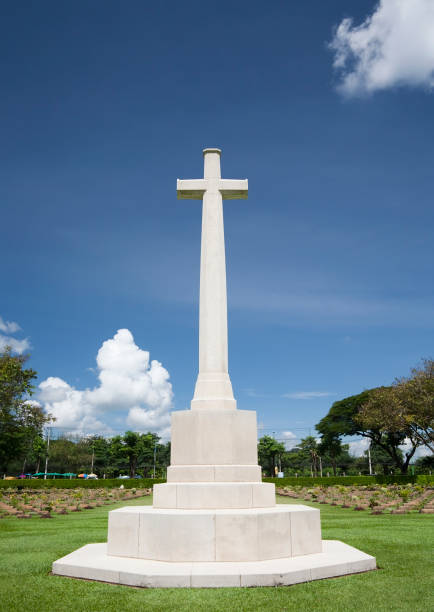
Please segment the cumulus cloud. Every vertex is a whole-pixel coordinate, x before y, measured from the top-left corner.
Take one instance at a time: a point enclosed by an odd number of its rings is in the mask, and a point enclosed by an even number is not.
[[[351,18],[344,18],[337,28],[330,47],[335,53],[333,65],[340,77],[339,89],[344,95],[351,96],[361,95],[397,86],[421,86],[431,89],[434,85],[434,0],[381,0],[372,14],[368,16],[361,25],[354,25]]]
[[[370,445],[370,439],[366,438],[362,438],[362,439],[354,441],[349,442],[349,452],[352,456],[357,457],[361,457],[368,449]],[[426,447],[422,446],[418,447],[413,457],[412,461],[414,461],[420,457],[427,456],[432,454],[430,450]],[[412,446],[410,440],[406,439],[403,445],[400,445],[400,449],[405,453],[409,451]]]
[[[162,439],[170,439],[170,414],[163,409],[149,410],[136,406],[129,410],[127,421],[128,426],[134,430],[147,431],[157,431]]]
[[[319,398],[332,396],[337,394],[332,392],[320,391],[299,391],[301,392],[287,393],[282,395],[283,398],[302,400],[307,400]]]
[[[349,452],[352,456],[357,457],[359,457],[363,455],[370,445],[370,440],[367,438],[362,438],[364,439],[349,442]]]
[[[3,350],[6,346],[10,346],[13,352],[21,354],[30,348],[30,343],[27,338],[20,340],[10,335],[15,333],[21,330],[21,327],[15,322],[9,321],[5,321],[0,315],[0,332],[4,332],[4,334],[0,333],[0,350]]]
[[[20,354],[24,353],[24,352],[30,348],[30,344],[28,339],[19,340],[10,336],[7,336],[0,334],[0,350],[3,350],[6,346],[10,346],[13,352]]]
[[[45,409],[55,417],[57,426],[66,430],[87,433],[111,433],[112,429],[105,419],[116,413],[125,414],[126,426],[137,431],[147,431],[152,430],[166,435],[170,422],[170,410],[172,406],[173,393],[168,371],[156,360],[151,361],[149,352],[141,349],[135,344],[133,336],[129,330],[121,329],[110,339],[103,343],[97,354],[97,366],[99,385],[91,389],[79,390],[60,378],[50,377],[39,384],[39,399],[43,404]]]
[[[297,437],[293,432],[289,431],[282,431],[281,434],[281,439],[282,439],[285,446],[286,450],[290,450],[296,446],[298,438]]]
[[[412,461],[412,462],[421,457],[428,456],[432,454],[431,450],[427,448],[429,447],[423,446],[419,446],[416,450],[413,456]],[[410,451],[412,447],[411,441],[407,438],[404,440],[404,444],[400,446],[401,450],[405,453]]]
[[[2,317],[0,315],[0,331],[4,332],[8,334],[10,333],[14,333],[20,330],[21,329],[19,325],[15,322],[4,321]]]

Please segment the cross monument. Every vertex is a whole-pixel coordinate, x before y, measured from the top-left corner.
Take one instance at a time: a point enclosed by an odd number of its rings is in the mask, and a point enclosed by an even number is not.
[[[173,411],[171,417],[171,463],[167,470],[167,482],[153,485],[153,505],[123,507],[109,512],[107,543],[88,544],[53,563],[53,573],[63,575],[143,587],[225,587],[286,585],[374,569],[376,559],[342,542],[321,540],[320,510],[297,504],[276,504],[274,483],[262,482],[261,468],[258,464],[256,415],[254,411],[237,409],[228,372],[227,308],[224,231],[223,226],[223,199],[247,198],[248,180],[230,180],[220,178],[220,149],[208,148],[204,151],[204,175],[202,179],[177,181],[178,199],[203,199],[200,282],[199,349],[199,371],[191,409]]]
[[[246,199],[248,192],[248,180],[240,180],[222,179],[220,167],[220,149],[208,148],[203,150],[204,160],[204,179],[177,180],[177,194],[179,199],[203,199],[200,278],[199,333],[199,372],[191,408],[216,410],[235,409],[236,405],[228,372],[227,302],[225,251],[223,216],[223,199]]]

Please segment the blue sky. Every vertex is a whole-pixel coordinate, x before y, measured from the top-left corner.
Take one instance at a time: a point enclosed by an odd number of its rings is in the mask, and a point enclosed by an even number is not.
[[[201,178],[203,147],[221,147],[223,178],[249,178],[249,199],[224,203],[228,283],[230,373],[239,408],[256,410],[263,432],[297,438],[309,434],[333,401],[405,375],[423,357],[432,356],[434,324],[433,255],[434,60],[419,25],[434,26],[434,15],[428,1],[417,0],[408,18],[408,0],[359,1],[255,2],[105,2],[3,4],[0,43],[1,206],[1,336],[28,341],[33,365],[44,382],[39,401],[58,410],[59,427],[121,431],[129,427],[165,431],[168,410],[188,408],[197,374],[197,328],[201,209],[198,202],[176,200],[176,178]],[[384,45],[382,58],[369,56],[372,40]],[[163,365],[151,369],[138,347]],[[136,394],[128,398],[118,390],[138,383]],[[104,342],[116,338],[104,348],[97,368],[96,357]],[[115,336],[120,328],[131,332]]]

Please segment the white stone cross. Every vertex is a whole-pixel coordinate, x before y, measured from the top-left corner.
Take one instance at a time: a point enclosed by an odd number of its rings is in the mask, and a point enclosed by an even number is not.
[[[192,180],[177,180],[177,194],[179,199],[203,199],[200,280],[199,337],[199,372],[191,408],[201,410],[237,409],[228,372],[227,307],[225,251],[222,199],[246,199],[248,192],[248,180],[238,180],[222,179],[220,168],[220,149],[208,148],[203,150],[204,158],[204,178]]]

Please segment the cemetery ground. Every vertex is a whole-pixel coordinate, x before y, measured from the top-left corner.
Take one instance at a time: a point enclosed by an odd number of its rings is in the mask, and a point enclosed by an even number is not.
[[[323,538],[341,540],[376,557],[379,570],[361,574],[284,587],[233,589],[144,589],[52,576],[50,572],[52,562],[87,543],[107,541],[107,511],[121,506],[152,504],[152,496],[145,490],[120,492],[91,490],[86,499],[75,497],[77,490],[53,492],[51,498],[43,491],[38,491],[33,502],[29,493],[25,505],[34,509],[23,509],[33,517],[25,521],[12,514],[0,520],[0,610],[9,612],[35,610],[46,612],[69,610],[93,612],[146,609],[152,610],[209,611],[305,610],[314,611],[345,611],[361,608],[365,611],[434,610],[434,515],[418,511],[430,504],[431,494],[415,490],[399,499],[398,505],[408,503],[413,499],[416,503],[406,514],[394,513],[391,505],[377,515],[371,497],[358,490],[329,492],[326,500],[320,498],[321,504],[314,501],[322,491],[300,489],[295,492],[301,497],[279,496],[278,503],[302,503],[321,509]],[[357,503],[368,507],[363,511],[332,505],[352,495],[358,497]],[[384,505],[394,500],[386,491],[378,491],[376,499]],[[44,494],[41,512],[52,514],[52,520],[44,520],[39,516],[37,498]],[[73,512],[77,504],[96,507]],[[61,513],[63,505],[67,514]]]

